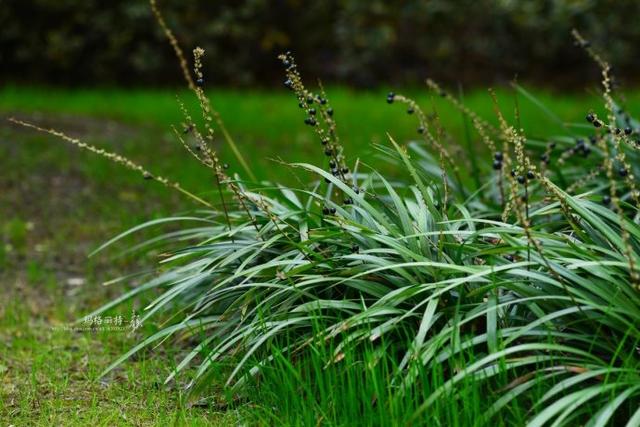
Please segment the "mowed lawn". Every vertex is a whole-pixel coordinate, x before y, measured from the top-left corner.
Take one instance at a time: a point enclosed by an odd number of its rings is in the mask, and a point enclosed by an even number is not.
[[[185,91],[124,89],[70,90],[6,86],[0,90],[0,204],[0,346],[0,420],[3,425],[54,425],[64,423],[107,425],[187,424],[218,425],[233,424],[251,404],[223,408],[214,401],[194,405],[181,401],[179,392],[185,380],[163,386],[163,380],[183,350],[177,345],[158,348],[154,359],[148,351],[102,380],[97,374],[136,341],[136,334],[65,331],[59,329],[137,283],[135,278],[104,286],[111,279],[147,268],[158,260],[155,253],[143,258],[117,256],[117,250],[88,259],[86,254],[113,235],[143,221],[196,208],[189,200],[91,153],[82,152],[60,140],[9,124],[5,119],[14,116],[66,132],[82,140],[122,154],[145,165],[152,172],[170,177],[206,199],[215,188],[210,172],[198,165],[175,139],[169,127],[182,122],[175,95],[186,101],[194,117],[200,117],[195,100]],[[292,162],[326,163],[318,139],[303,122],[304,116],[292,95],[284,91],[209,89],[212,101],[258,179],[293,184],[307,179],[282,163]],[[331,86],[327,91],[349,163],[378,166],[375,144],[388,144],[387,133],[401,143],[417,138],[415,116],[407,114],[403,105],[385,103],[387,88],[364,93]],[[532,91],[545,108],[509,89],[497,90],[501,111],[512,121],[518,104],[522,126],[532,138],[547,140],[562,126],[573,126],[578,135],[588,110],[602,111],[602,102],[596,91],[569,95]],[[458,111],[423,89],[412,89],[406,94],[415,97],[428,113],[436,112],[454,140],[460,141],[461,149],[476,149],[480,144]],[[475,90],[464,95],[467,106],[492,122],[495,116],[487,90]],[[219,137],[218,151],[231,170],[240,172],[237,162]],[[624,101],[631,112],[640,110],[640,92],[631,92]],[[123,316],[142,309],[142,303],[121,307]],[[490,155],[478,156],[478,161],[490,163]],[[157,325],[147,324],[143,327],[153,330]]]

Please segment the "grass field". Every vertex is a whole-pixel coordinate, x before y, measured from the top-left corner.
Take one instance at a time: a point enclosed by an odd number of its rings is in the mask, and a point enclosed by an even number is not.
[[[53,425],[74,420],[79,424],[111,425],[118,421],[136,425],[179,423],[210,425],[234,423],[238,416],[237,409],[218,408],[215,404],[184,406],[179,403],[181,381],[166,389],[160,386],[176,355],[161,347],[162,358],[138,358],[103,380],[96,378],[100,370],[135,341],[135,335],[57,330],[123,291],[122,284],[100,285],[115,277],[140,270],[156,261],[152,256],[145,260],[100,256],[87,260],[86,255],[100,243],[120,231],[148,219],[189,210],[192,206],[187,200],[102,159],[83,153],[59,140],[11,125],[3,119],[12,115],[62,130],[87,142],[116,151],[148,166],[152,171],[173,178],[204,198],[212,189],[212,177],[196,165],[171,134],[169,124],[180,124],[181,119],[172,90],[73,90],[9,87],[0,90],[0,168],[0,229],[3,238],[0,248],[0,300],[8,302],[0,305],[0,420],[9,425]],[[324,163],[318,143],[303,122],[304,117],[291,95],[284,92],[211,90],[212,99],[228,127],[259,179],[271,179],[286,183],[296,179],[291,170],[275,161],[293,162],[302,160],[319,164]],[[415,138],[415,118],[406,114],[401,106],[385,104],[385,90],[364,93],[331,87],[328,92],[350,164],[357,158],[365,164],[376,164],[373,143],[385,144],[387,132],[400,142]],[[536,96],[567,123],[581,123],[586,112],[601,105],[598,94],[558,95],[535,91]],[[550,137],[561,126],[530,101],[521,96],[517,99],[524,127],[537,138]],[[462,117],[438,98],[433,99],[424,91],[414,90],[409,92],[428,110],[435,109],[448,129],[464,141],[465,129]],[[465,104],[490,120],[493,116],[486,91],[480,90],[466,94]],[[504,113],[513,117],[515,98],[511,91],[501,89],[498,94]],[[640,109],[640,93],[634,92],[627,101],[630,112]],[[239,170],[232,156],[221,146],[221,154],[234,170]],[[142,307],[142,303],[122,308],[123,316]],[[196,113],[195,103],[183,92],[179,93]]]

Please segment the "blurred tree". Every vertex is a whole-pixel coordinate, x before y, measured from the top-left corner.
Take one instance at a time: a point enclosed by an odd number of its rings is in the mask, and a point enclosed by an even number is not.
[[[427,75],[446,82],[483,83],[520,77],[563,87],[591,82],[599,74],[582,52],[574,48],[569,32],[572,27],[580,28],[618,68],[618,73],[633,79],[640,60],[636,50],[640,43],[640,28],[634,22],[640,11],[640,2],[636,0],[546,0],[528,1],[506,0],[338,0],[313,1],[293,0],[160,0],[160,6],[185,48],[201,45],[207,50],[207,78],[215,84],[273,84],[281,81],[282,75],[276,56],[282,50],[292,50],[303,69],[311,70],[326,81],[337,80],[363,86],[391,83],[421,82]],[[171,51],[153,20],[146,0],[0,0],[0,76],[4,81],[33,82],[60,84],[180,84],[180,75]],[[585,72],[593,74],[585,80]]]

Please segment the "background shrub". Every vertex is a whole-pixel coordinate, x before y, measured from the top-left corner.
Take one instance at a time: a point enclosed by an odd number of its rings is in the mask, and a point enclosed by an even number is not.
[[[595,45],[606,46],[608,59],[619,67],[617,76],[633,78],[633,71],[640,63],[633,50],[640,42],[640,30],[635,21],[640,12],[640,3],[632,1],[577,0],[522,2],[499,0],[424,1],[334,0],[311,2],[292,0],[193,1],[163,0],[161,4],[169,23],[187,48],[199,44],[208,51],[209,79],[217,84],[272,84],[281,82],[276,54],[288,49],[293,51],[303,69],[311,69],[324,80],[338,80],[362,86],[378,85],[384,82],[420,83],[426,75],[444,82],[485,83],[493,80],[510,79],[517,74],[536,81],[561,87],[586,85],[585,73],[597,79],[597,71],[573,48],[568,34],[572,27],[586,29]],[[0,76],[3,80],[72,84],[172,84],[180,82],[180,76],[160,31],[152,29],[152,19],[145,0],[114,0],[107,3],[96,0],[78,2],[70,0],[5,0],[0,11],[0,59],[3,64]]]

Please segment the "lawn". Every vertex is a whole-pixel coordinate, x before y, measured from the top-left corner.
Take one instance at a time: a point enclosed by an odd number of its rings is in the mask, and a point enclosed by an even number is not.
[[[100,158],[81,152],[57,139],[4,123],[0,128],[0,229],[3,241],[0,250],[0,299],[9,303],[0,305],[0,342],[8,344],[0,348],[0,420],[9,425],[54,425],[74,420],[79,424],[112,425],[117,421],[134,425],[167,424],[225,425],[235,423],[245,408],[222,408],[209,401],[201,405],[183,405],[180,400],[181,379],[165,388],[161,383],[182,350],[160,347],[161,356],[149,359],[142,355],[101,380],[97,374],[136,340],[140,333],[97,333],[59,330],[122,291],[119,283],[104,286],[110,279],[140,270],[158,260],[152,255],[143,260],[101,255],[87,259],[86,254],[111,236],[145,220],[192,209],[189,201]],[[148,166],[155,173],[168,176],[205,198],[212,190],[212,178],[205,169],[198,169],[174,138],[168,126],[182,122],[173,90],[75,90],[11,87],[0,89],[0,115],[3,119],[12,115],[62,130],[101,147],[109,148]],[[240,91],[210,90],[213,102],[259,178],[291,183],[297,177],[278,161],[324,163],[318,143],[303,122],[304,117],[290,93],[253,90]],[[386,91],[356,92],[343,88],[327,89],[349,163],[358,158],[362,163],[377,166],[374,144],[386,144],[386,132],[402,143],[415,137],[416,121],[398,105],[386,105]],[[546,139],[562,126],[528,99],[507,89],[497,91],[504,114],[513,117],[517,98],[523,126],[533,138]],[[602,106],[599,94],[560,95],[534,90],[536,97],[567,123],[582,123],[586,111]],[[424,90],[409,91],[428,111],[436,110],[446,128],[464,141],[466,132],[462,116],[438,98],[431,98]],[[492,106],[484,89],[465,94],[465,104],[492,121]],[[640,92],[631,92],[626,101],[631,112],[640,109]],[[182,90],[178,93],[196,113],[196,103]],[[123,315],[142,308],[143,302],[121,308]],[[233,157],[222,148],[221,157],[237,170]],[[144,325],[152,330],[158,325]]]

